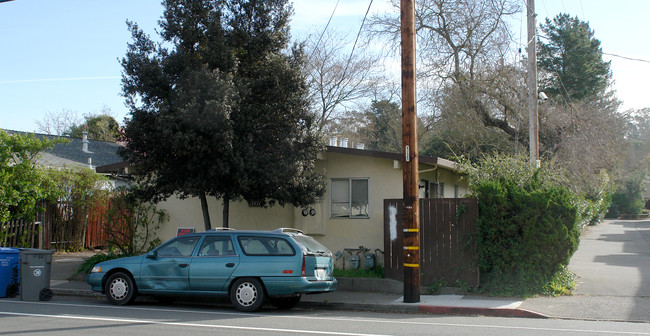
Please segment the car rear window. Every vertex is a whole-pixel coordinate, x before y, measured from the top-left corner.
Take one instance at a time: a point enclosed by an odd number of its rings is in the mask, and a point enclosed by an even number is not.
[[[302,235],[296,235],[292,237],[303,247],[306,253],[313,254],[332,254],[325,246],[321,244],[310,236]]]
[[[253,255],[262,256],[266,255],[271,256],[292,256],[296,253],[293,247],[286,239],[278,237],[248,236],[239,236],[238,240],[243,252],[247,255]]]

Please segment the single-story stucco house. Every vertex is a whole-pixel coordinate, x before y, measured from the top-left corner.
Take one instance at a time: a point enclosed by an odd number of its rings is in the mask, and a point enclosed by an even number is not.
[[[372,250],[384,248],[384,199],[402,199],[402,170],[400,154],[334,146],[328,146],[324,152],[319,154],[316,164],[317,169],[325,172],[327,186],[325,195],[317,203],[306,209],[289,206],[278,206],[266,208],[252,206],[245,202],[231,202],[230,207],[229,227],[236,229],[251,229],[272,230],[282,227],[296,228],[314,237],[334,252],[361,246]],[[462,197],[468,193],[467,181],[454,162],[435,157],[419,156],[420,180],[420,198],[453,198]],[[158,236],[164,241],[177,235],[180,229],[192,229],[198,232],[204,230],[203,220],[200,202],[198,198],[181,199],[171,198],[166,201],[159,203],[158,207],[167,210],[171,220],[160,229]],[[208,197],[208,204],[212,227],[221,227],[223,201]],[[128,166],[125,162],[96,168],[99,173],[124,173]]]

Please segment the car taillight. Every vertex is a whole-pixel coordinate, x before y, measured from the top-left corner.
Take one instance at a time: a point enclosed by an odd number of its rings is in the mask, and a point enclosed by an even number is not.
[[[304,254],[303,253],[302,265],[301,276],[304,277],[306,276],[306,261],[305,257],[306,258]]]

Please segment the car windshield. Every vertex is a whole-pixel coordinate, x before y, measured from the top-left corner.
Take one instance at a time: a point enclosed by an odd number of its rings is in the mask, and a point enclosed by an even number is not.
[[[297,235],[293,237],[303,248],[307,253],[318,254],[331,254],[331,252],[324,246],[310,236],[302,235]]]

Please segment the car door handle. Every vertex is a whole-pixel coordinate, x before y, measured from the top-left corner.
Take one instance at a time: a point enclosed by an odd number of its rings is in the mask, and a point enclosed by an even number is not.
[[[178,266],[182,268],[185,268],[189,266],[189,264],[179,264]]]
[[[226,267],[231,268],[235,266],[235,263],[228,263],[227,262]]]

